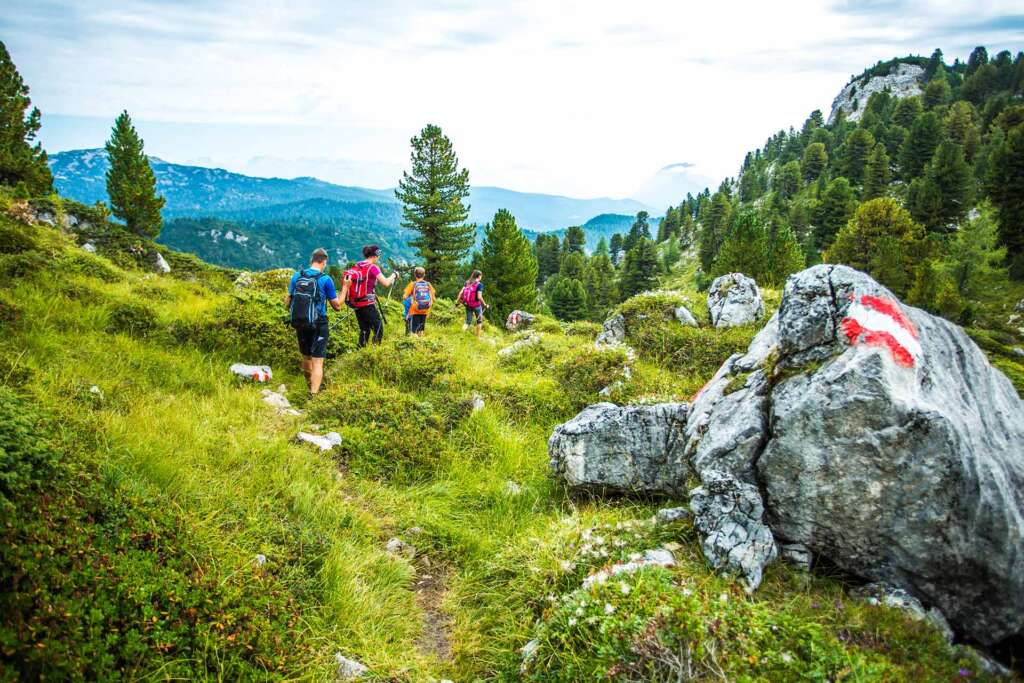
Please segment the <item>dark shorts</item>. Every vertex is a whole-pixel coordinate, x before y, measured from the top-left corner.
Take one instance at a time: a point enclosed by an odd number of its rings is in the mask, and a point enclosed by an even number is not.
[[[427,314],[413,314],[410,318],[410,329],[411,333],[424,332],[427,318]]]
[[[472,324],[474,315],[477,326],[482,324],[483,305],[479,305],[474,307],[466,306],[466,313],[465,324],[468,325]]]
[[[329,337],[329,325],[325,319],[314,328],[309,330],[297,330],[297,336],[300,353],[304,356],[316,358],[325,358],[326,354]]]

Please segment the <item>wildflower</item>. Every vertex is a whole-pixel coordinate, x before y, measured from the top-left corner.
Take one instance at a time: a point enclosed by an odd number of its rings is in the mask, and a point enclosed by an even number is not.
[[[627,595],[631,592],[631,588],[628,584],[624,582],[620,582],[620,591],[623,595]]]
[[[575,569],[575,563],[568,560],[560,560],[560,566],[563,572],[569,572]]]
[[[578,620],[574,617],[569,617],[567,621],[568,626],[572,627],[576,625],[577,621]]]
[[[583,616],[584,612],[583,608],[582,607],[578,607],[575,611],[576,616],[581,617]]]
[[[971,676],[971,671],[965,668],[961,667],[958,672],[958,675],[963,678],[967,678]]]
[[[681,592],[682,592],[683,595],[688,597],[692,595],[693,591],[689,588],[683,588]]]
[[[787,664],[791,662],[792,660],[792,656],[791,654],[787,652],[783,652],[781,655],[781,659]]]
[[[607,602],[604,606],[604,611],[606,615],[609,615],[615,612],[615,608],[612,604],[608,603]]]
[[[728,602],[728,595],[725,593],[721,593],[719,597],[719,601],[720,603],[724,603]]]

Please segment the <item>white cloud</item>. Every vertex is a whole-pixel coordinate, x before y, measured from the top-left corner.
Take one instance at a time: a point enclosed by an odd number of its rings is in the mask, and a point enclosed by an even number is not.
[[[251,158],[337,159],[359,183],[358,161],[378,169],[403,167],[409,138],[426,122],[438,122],[448,133],[475,183],[583,196],[628,194],[660,168],[684,158],[715,178],[734,173],[744,154],[780,128],[799,125],[813,108],[825,109],[849,76],[880,59],[942,47],[950,60],[976,43],[1022,38],[1012,3],[873,2],[826,4],[810,0],[769,3],[712,3],[525,0],[513,2],[383,0],[374,3],[291,0],[287,2],[91,2],[15,0],[0,10],[0,28],[43,113],[109,118],[125,107],[139,123],[153,153],[169,159],[209,158],[213,163],[241,169]],[[223,132],[235,124],[252,135],[195,135],[196,126],[162,127],[152,138],[146,127],[158,122],[187,122]],[[966,22],[976,27],[975,35],[960,36],[955,29]]]

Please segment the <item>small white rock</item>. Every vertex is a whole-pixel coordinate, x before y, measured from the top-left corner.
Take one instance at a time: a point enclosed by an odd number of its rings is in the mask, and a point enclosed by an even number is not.
[[[300,431],[297,436],[298,440],[313,444],[319,447],[321,451],[328,451],[336,447],[341,445],[342,441],[341,436],[336,432],[331,432],[323,436]]]
[[[335,659],[337,663],[337,680],[342,681],[353,681],[363,676],[369,671],[367,667],[359,662],[345,657],[339,651],[335,655]]]
[[[96,253],[97,249],[91,242],[87,242],[82,245],[82,249],[88,253]]]
[[[264,566],[267,560],[266,556],[263,554],[256,554],[254,558],[255,564],[260,567]]]
[[[415,547],[397,538],[391,538],[386,545],[386,551],[391,555],[404,557],[411,559],[415,557],[416,553]]]
[[[160,272],[165,274],[171,272],[171,268],[167,262],[162,255],[158,251],[155,265],[156,269]]]
[[[517,496],[522,493],[522,489],[521,485],[514,481],[510,480],[506,482],[505,489],[506,493],[510,496]]]

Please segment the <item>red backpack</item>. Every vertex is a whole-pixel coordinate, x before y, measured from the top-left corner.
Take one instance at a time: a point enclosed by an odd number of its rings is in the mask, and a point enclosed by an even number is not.
[[[344,280],[349,282],[349,286],[346,303],[350,306],[356,308],[373,305],[375,301],[375,292],[370,289],[371,281],[370,272],[374,264],[368,261],[360,261],[344,272]]]
[[[477,295],[478,289],[478,282],[470,280],[464,286],[460,295],[459,300],[465,307],[474,308],[480,306],[480,302]]]

